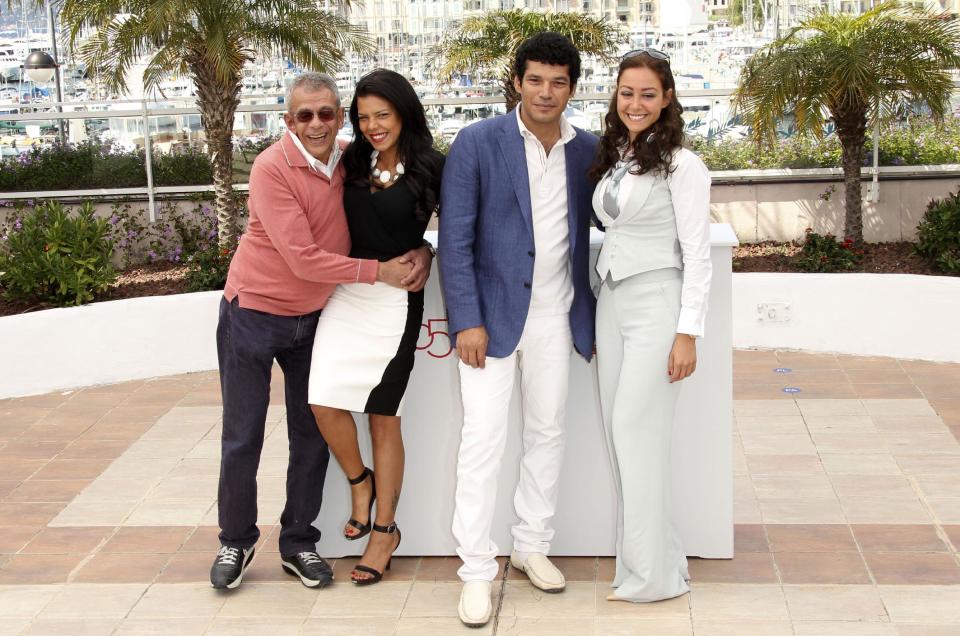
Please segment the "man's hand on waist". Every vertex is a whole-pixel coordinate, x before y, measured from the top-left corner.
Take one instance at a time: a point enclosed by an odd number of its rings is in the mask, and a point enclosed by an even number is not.
[[[401,281],[410,273],[412,266],[409,262],[402,261],[406,255],[403,255],[378,264],[377,276],[376,280],[398,288],[405,289]]]
[[[429,277],[432,260],[432,255],[428,247],[423,246],[407,252],[400,257],[400,262],[412,265],[410,272],[401,280],[401,286],[408,291],[417,292],[423,289]]]

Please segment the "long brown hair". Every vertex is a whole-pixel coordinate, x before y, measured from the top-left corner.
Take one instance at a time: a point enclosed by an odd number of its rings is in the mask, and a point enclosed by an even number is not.
[[[655,58],[645,53],[641,53],[622,59],[619,67],[616,87],[605,118],[606,128],[598,146],[597,154],[588,174],[595,182],[599,182],[605,173],[621,159],[621,149],[629,145],[637,165],[630,169],[632,174],[642,174],[652,172],[665,176],[669,173],[673,152],[682,145],[684,124],[681,114],[683,109],[676,97],[675,82],[668,61]],[[672,90],[670,102],[661,112],[656,122],[637,136],[631,145],[629,141],[628,130],[621,120],[617,110],[620,79],[625,71],[634,68],[649,68],[660,80],[664,93]],[[652,139],[647,142],[652,133]]]

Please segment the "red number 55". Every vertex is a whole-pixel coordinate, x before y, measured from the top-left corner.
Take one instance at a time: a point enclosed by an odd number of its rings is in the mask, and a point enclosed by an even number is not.
[[[452,351],[452,344],[448,333],[438,327],[447,324],[447,319],[428,319],[427,323],[421,324],[420,338],[418,339],[417,350],[426,350],[427,354],[435,358],[446,358]],[[426,328],[426,334],[424,334],[424,328]]]

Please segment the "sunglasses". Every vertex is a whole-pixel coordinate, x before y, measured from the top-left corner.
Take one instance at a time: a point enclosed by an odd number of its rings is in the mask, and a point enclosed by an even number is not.
[[[312,121],[315,115],[321,122],[329,122],[334,120],[337,115],[337,111],[332,109],[322,109],[316,112],[304,109],[305,110],[298,110],[293,116],[296,121],[300,123],[308,123]]]
[[[621,61],[640,55],[645,54],[654,59],[664,61],[668,64],[670,63],[670,59],[669,55],[657,49],[651,48],[641,48],[630,51],[621,57]]]

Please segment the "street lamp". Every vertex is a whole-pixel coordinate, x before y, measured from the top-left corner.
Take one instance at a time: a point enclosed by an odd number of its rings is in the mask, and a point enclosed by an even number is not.
[[[56,73],[57,65],[56,61],[46,52],[38,50],[30,53],[23,63],[23,67],[31,81],[38,83],[46,83],[51,81]]]
[[[38,50],[30,53],[24,61],[22,66],[29,79],[36,83],[48,83],[58,74],[58,65],[53,57],[44,51]],[[62,95],[58,76],[55,85],[58,103],[56,107],[57,112],[61,112]],[[65,142],[64,122],[61,118],[58,122],[58,135],[61,143]]]

